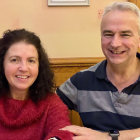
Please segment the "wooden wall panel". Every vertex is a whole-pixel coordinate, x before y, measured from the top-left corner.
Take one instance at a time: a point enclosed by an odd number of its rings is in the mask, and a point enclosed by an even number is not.
[[[61,85],[63,83],[69,78],[77,72],[79,72],[81,70],[89,68],[91,66],[92,66],[101,61],[105,58],[103,57],[94,57],[92,58],[57,58],[59,59],[55,58],[51,58],[50,60],[51,66],[54,72],[55,76],[56,85],[57,87]]]
[[[137,5],[140,9],[140,0],[137,0],[136,6]]]
[[[81,70],[89,68],[91,66],[92,66],[105,59],[104,57],[94,57],[92,58],[51,58],[50,61],[52,70],[53,69],[55,76],[56,85],[57,87],[61,85],[63,83],[69,78],[77,72],[81,71]],[[74,111],[70,111],[70,117],[72,124],[78,125],[82,126],[82,122],[80,118],[78,113]]]
[[[131,2],[135,4],[140,8],[140,0],[129,0],[127,1]]]

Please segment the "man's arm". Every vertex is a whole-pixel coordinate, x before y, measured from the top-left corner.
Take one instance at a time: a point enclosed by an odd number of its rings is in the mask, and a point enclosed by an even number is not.
[[[57,94],[61,99],[68,107],[70,110],[76,110],[77,112],[77,88],[71,81],[71,79],[72,77],[69,79],[58,88],[57,88],[56,92]],[[73,76],[76,82],[76,80],[77,74]]]

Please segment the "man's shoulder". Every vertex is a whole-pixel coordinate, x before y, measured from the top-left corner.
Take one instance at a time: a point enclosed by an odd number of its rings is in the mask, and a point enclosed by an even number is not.
[[[70,79],[71,82],[73,83],[77,82],[75,83],[79,82],[78,83],[84,82],[85,84],[85,81],[92,81],[97,78],[100,73],[101,75],[100,71],[103,72],[102,66],[103,68],[104,66],[104,61],[101,62],[96,64],[97,65],[92,66],[87,69],[81,71],[73,75]]]
[[[80,71],[83,72],[87,71],[94,72],[98,69],[96,68],[100,68],[98,67],[103,64],[104,61],[102,61],[92,66],[87,69]]]
[[[71,78],[76,77],[84,77],[88,75],[92,75],[96,73],[94,72],[100,71],[100,69],[104,70],[101,68],[105,66],[104,65],[105,61],[102,61],[92,66],[87,69],[82,70],[79,72],[78,72],[71,77]]]

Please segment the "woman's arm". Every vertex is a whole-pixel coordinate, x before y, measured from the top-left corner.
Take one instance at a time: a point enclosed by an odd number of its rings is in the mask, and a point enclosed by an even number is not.
[[[65,130],[59,130],[62,128],[66,126],[70,125],[69,113],[68,108],[64,104],[59,98],[57,95],[55,95],[49,99],[49,107],[47,116],[46,127],[45,126],[46,135],[45,140],[47,140],[52,137],[57,137],[62,140],[72,140],[72,135],[73,137],[72,133],[69,132]]]

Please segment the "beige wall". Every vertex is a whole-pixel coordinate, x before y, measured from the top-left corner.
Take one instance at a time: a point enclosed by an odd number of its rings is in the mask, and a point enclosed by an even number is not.
[[[116,0],[94,0],[90,0],[90,6],[82,7],[47,7],[47,0],[0,0],[0,36],[5,30],[10,29],[21,28],[25,28],[32,31],[37,33],[40,37],[44,46],[48,53],[49,57],[53,58],[72,57],[102,57],[103,55],[100,46],[100,16],[105,6],[112,2]],[[125,0],[117,0],[118,1],[127,1]]]

